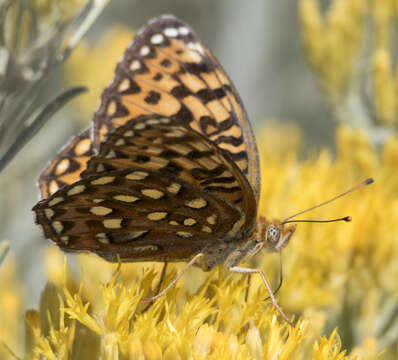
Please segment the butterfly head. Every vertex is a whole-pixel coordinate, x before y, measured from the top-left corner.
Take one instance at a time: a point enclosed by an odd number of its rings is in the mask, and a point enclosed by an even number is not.
[[[258,229],[259,241],[263,243],[263,247],[271,251],[279,251],[287,245],[296,228],[296,225],[291,225],[287,226],[280,221],[275,220],[271,221],[266,220],[264,217],[260,217],[258,224]]]

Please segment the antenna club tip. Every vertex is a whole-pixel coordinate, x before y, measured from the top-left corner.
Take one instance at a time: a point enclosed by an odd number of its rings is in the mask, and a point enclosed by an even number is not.
[[[374,181],[374,179],[373,178],[369,178],[364,181],[364,185],[369,185],[373,183]]]
[[[342,219],[347,222],[353,221],[352,220],[351,216],[347,216]]]

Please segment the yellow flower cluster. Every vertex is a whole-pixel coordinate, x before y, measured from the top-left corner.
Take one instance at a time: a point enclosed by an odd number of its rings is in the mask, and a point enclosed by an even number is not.
[[[398,65],[392,65],[395,49],[393,45],[398,17],[398,2],[394,0],[332,0],[326,15],[322,14],[319,7],[319,0],[301,0],[299,10],[302,38],[308,60],[312,68],[321,81],[332,105],[336,106],[350,101],[346,99],[353,95],[360,96],[359,91],[368,92],[368,88],[360,90],[364,83],[372,83],[372,104],[379,124],[398,127]],[[346,112],[344,121],[349,121],[348,117]],[[371,54],[370,59],[367,52]]]
[[[71,256],[70,262],[83,268],[79,287],[75,273],[63,267],[64,255],[51,245],[45,258],[45,268],[49,282],[43,292],[39,309],[28,311],[25,318],[26,359],[205,359],[376,359],[384,348],[383,359],[395,359],[398,354],[396,331],[398,323],[395,313],[397,307],[398,249],[398,223],[389,220],[398,217],[398,176],[395,170],[398,157],[398,139],[390,138],[379,157],[361,134],[341,127],[337,139],[337,154],[335,160],[328,149],[302,163],[296,159],[299,134],[293,129],[284,132],[264,128],[259,137],[263,155],[261,215],[282,218],[331,197],[370,175],[374,175],[375,183],[327,206],[307,214],[306,218],[325,219],[350,215],[354,220],[350,223],[318,224],[300,224],[283,255],[284,282],[278,300],[285,312],[296,317],[296,328],[292,329],[278,316],[269,301],[264,301],[268,294],[260,279],[253,276],[247,303],[245,299],[247,280],[244,276],[227,274],[218,269],[206,274],[199,269],[191,269],[171,291],[143,313],[140,298],[148,296],[155,285],[160,271],[160,264],[124,264],[120,267],[89,255]],[[22,296],[9,259],[0,270],[0,339],[14,352],[21,354],[21,332],[14,320],[20,316]],[[276,288],[278,275],[278,255],[262,254],[257,256],[249,266],[261,267]],[[177,264],[169,267],[163,287],[173,279],[181,265]],[[274,143],[260,140],[282,136],[284,148],[280,153]],[[0,359],[12,358],[4,346],[0,346]]]
[[[361,45],[363,25],[365,20],[366,0],[333,0],[325,18],[320,12],[318,0],[301,0],[299,4],[299,16],[301,24],[301,30],[303,42],[306,48],[306,54],[312,67],[321,80],[327,93],[334,100],[347,91],[354,66],[356,62]]]

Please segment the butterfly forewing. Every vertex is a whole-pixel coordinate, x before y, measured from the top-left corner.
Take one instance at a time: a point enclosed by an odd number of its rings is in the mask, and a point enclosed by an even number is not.
[[[56,156],[41,173],[39,179],[39,184],[42,198],[47,198],[65,185],[69,185],[80,179],[80,175],[86,168],[87,163],[91,156],[93,151],[91,137],[91,129],[87,129],[77,136],[74,136],[70,141]]]
[[[259,164],[255,139],[239,96],[235,88],[215,58],[189,26],[170,15],[153,20],[141,30],[125,53],[123,58],[116,68],[115,78],[105,90],[102,96],[101,104],[94,118],[94,142],[97,149],[109,132],[130,120],[146,114],[161,114],[199,132],[228,153],[231,158],[248,178],[258,202],[260,187]]]

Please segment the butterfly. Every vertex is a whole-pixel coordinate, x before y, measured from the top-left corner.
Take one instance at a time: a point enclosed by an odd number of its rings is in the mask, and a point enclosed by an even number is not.
[[[265,249],[279,251],[286,246],[295,230],[295,225],[288,225],[283,221],[269,221],[257,214],[261,179],[258,152],[254,135],[238,92],[215,57],[188,25],[172,16],[166,15],[150,21],[137,35],[116,67],[114,78],[103,92],[99,107],[94,116],[92,126],[71,140],[40,175],[39,182],[42,198],[33,208],[37,223],[43,228],[45,236],[67,252],[92,252],[109,261],[132,261],[188,262],[184,268],[172,283],[152,300],[164,294],[192,264],[197,264],[206,272],[221,264],[233,272],[260,274],[269,292],[272,302],[284,318],[292,325],[276,302],[271,289],[262,270],[242,268],[237,264]]]

